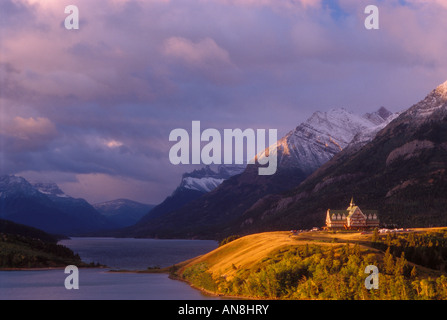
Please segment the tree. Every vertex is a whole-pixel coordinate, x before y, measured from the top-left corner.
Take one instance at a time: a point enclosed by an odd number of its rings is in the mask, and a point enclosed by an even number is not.
[[[392,241],[390,233],[387,233],[386,240],[386,244],[389,248],[391,245],[391,241]]]
[[[378,233],[378,228],[374,228],[372,239],[372,242],[378,242],[379,238]]]
[[[414,265],[411,271],[410,276],[410,277],[414,279],[415,277],[416,279],[417,274],[417,270],[415,266]]]
[[[394,264],[393,257],[390,251],[390,247],[388,247],[385,253],[384,259],[385,271],[388,274],[393,274],[394,268]]]
[[[405,258],[405,254],[404,251],[402,251],[401,256],[396,262],[395,267],[395,274],[396,276],[401,275],[403,275],[407,265],[407,262]]]

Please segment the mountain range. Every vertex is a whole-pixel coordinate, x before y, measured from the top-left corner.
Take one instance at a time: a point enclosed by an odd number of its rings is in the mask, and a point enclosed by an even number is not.
[[[93,203],[93,207],[101,214],[118,227],[126,227],[134,224],[138,221],[155,207],[155,205],[145,204],[127,199],[118,199],[94,204]]]
[[[393,113],[382,107],[376,111],[359,116],[342,108],[333,109],[326,112],[316,112],[308,119],[289,132],[275,143],[278,162],[277,172],[270,176],[258,175],[257,165],[212,168],[206,167],[184,174],[179,185],[170,196],[157,206],[143,205],[123,199],[91,206],[86,200],[69,197],[56,184],[39,182],[31,184],[23,178],[12,175],[0,176],[0,218],[32,226],[51,233],[76,234],[115,230],[113,235],[129,237],[190,238],[220,239],[229,235],[275,230],[304,229],[324,224],[326,209],[344,209],[352,197],[361,208],[378,210],[381,223],[411,227],[424,227],[446,225],[447,189],[446,169],[447,165],[447,81],[429,93],[426,97],[403,112]],[[262,151],[257,158],[265,156]]]
[[[118,199],[90,205],[85,199],[70,197],[61,190],[58,185],[52,182],[30,182],[23,178],[13,175],[5,175],[0,177],[0,218],[38,228],[50,233],[64,235],[101,234],[113,235],[112,230],[120,230],[136,223],[145,216],[156,216],[177,209],[192,200],[214,189],[226,179],[243,171],[246,166],[238,165],[222,165],[217,168],[217,172],[208,167],[199,169],[183,174],[181,182],[177,189],[158,206],[145,204],[126,199]]]
[[[443,226],[447,225],[447,179],[446,175],[447,161],[447,81],[432,91],[422,100],[403,112],[377,133],[371,141],[363,145],[344,149],[316,171],[297,187],[282,194],[266,196],[242,214],[227,232],[236,233],[240,232],[247,233],[270,230],[307,228],[324,225],[325,213],[328,208],[337,209],[346,208],[352,195],[357,205],[364,209],[374,209],[379,211],[379,218],[383,224],[397,225],[405,227],[416,227]]]
[[[260,176],[255,165],[249,165],[242,173],[234,175],[220,183],[218,187],[204,194],[195,194],[196,198],[176,208],[171,208],[159,214],[154,214],[157,208],[127,230],[127,235],[138,237],[195,237],[216,238],[232,225],[242,214],[263,197],[270,194],[276,194],[296,187],[317,169],[346,147],[354,138],[358,136],[358,144],[366,143],[366,137],[372,136],[396,116],[382,107],[378,111],[359,116],[342,108],[332,110],[325,112],[315,112],[309,119],[292,130],[276,143],[278,166],[277,172],[271,176]],[[261,152],[258,157],[265,156]]]
[[[31,183],[22,177],[11,175],[4,175],[0,177],[0,218],[40,229],[49,233],[65,235],[75,235],[119,228],[126,226],[120,219],[115,218],[119,216],[119,212],[114,212],[110,207],[103,215],[84,199],[71,197],[67,195],[53,182],[37,182]],[[144,206],[144,212],[141,212],[139,217],[149,211],[151,208],[140,204],[139,211]],[[123,214],[130,216],[136,213],[128,211]],[[133,224],[139,219],[135,218],[132,222]]]
[[[143,225],[155,218],[159,217],[171,212],[179,209],[185,205],[218,187],[223,182],[231,177],[241,173],[245,170],[245,165],[218,165],[216,172],[209,166],[194,170],[183,174],[179,185],[170,196],[167,197],[163,202],[156,206],[138,222],[138,225]]]

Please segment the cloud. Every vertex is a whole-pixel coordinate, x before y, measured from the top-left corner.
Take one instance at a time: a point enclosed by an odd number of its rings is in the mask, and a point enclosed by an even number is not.
[[[13,121],[14,133],[17,136],[23,139],[30,139],[34,136],[52,136],[56,133],[56,129],[53,123],[49,119],[40,117],[36,118],[29,118],[15,117]]]
[[[56,127],[49,119],[41,117],[33,118],[25,118],[17,116],[10,123],[4,124],[0,130],[0,134],[6,143],[3,146],[4,150],[1,151],[14,152],[35,151],[47,147],[48,144],[55,139],[58,134]]]
[[[279,8],[285,8],[287,9],[299,7],[300,8],[319,7],[322,0],[286,0],[282,1],[274,0],[218,0],[217,2],[223,3],[228,5],[243,6],[263,6]]]
[[[112,139],[111,140],[105,141],[104,142],[107,147],[112,148],[117,148],[123,146],[123,143],[119,141]]]
[[[172,37],[165,40],[163,50],[166,55],[182,60],[190,64],[201,68],[211,64],[214,65],[227,66],[232,64],[230,60],[228,52],[218,46],[214,40],[210,38],[203,39],[195,43],[187,39],[180,37]]]
[[[100,183],[113,183],[118,191],[120,181],[146,188],[147,197],[158,192],[157,185],[163,186],[166,196],[179,183],[182,172],[190,168],[171,166],[168,158],[170,130],[181,127],[188,129],[192,120],[200,120],[204,127],[225,128],[275,128],[284,134],[310,116],[313,111],[342,106],[359,113],[369,112],[383,105],[397,112],[408,107],[445,79],[447,73],[445,19],[445,1],[399,0],[381,1],[371,0],[259,0],[136,1],[126,0],[102,1],[79,0],[75,2],[80,11],[80,29],[72,32],[63,27],[65,5],[75,4],[71,1],[4,0],[0,2],[2,34],[0,68],[1,171],[33,173],[37,175],[72,176],[71,190],[96,193]],[[375,3],[380,8],[380,30],[370,32],[364,28],[364,6]]]
[[[447,3],[443,0],[406,0],[402,2],[410,5],[429,6],[431,6],[436,5],[447,9]]]
[[[60,187],[66,194],[73,195],[77,195],[86,199],[92,204],[120,198],[135,199],[146,203],[157,204],[161,202],[167,194],[171,193],[170,187],[165,186],[157,182],[136,180],[125,176],[113,176],[95,173],[95,174],[77,174],[74,181],[67,181],[60,183]],[[151,199],[149,199],[148,190],[151,190]],[[90,192],[93,189],[98,191],[94,193]]]
[[[178,77],[178,75],[186,74],[189,77],[188,82],[198,82],[203,86],[203,79],[218,85],[223,85],[233,83],[239,78],[238,69],[231,59],[228,51],[219,46],[212,38],[208,37],[199,40],[195,42],[183,37],[170,37],[163,42],[162,47],[163,54],[171,61],[169,69],[172,76],[171,79],[185,81]]]

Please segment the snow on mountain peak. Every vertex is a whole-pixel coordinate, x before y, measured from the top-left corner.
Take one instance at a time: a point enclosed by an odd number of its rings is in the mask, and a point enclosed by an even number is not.
[[[435,91],[438,95],[442,96],[442,97],[447,99],[447,81],[443,83],[436,88]]]
[[[389,118],[389,117],[393,115],[393,113],[388,110],[384,107],[382,106],[376,111],[371,113],[367,113],[362,116],[367,119],[376,125],[380,125],[387,121]]]
[[[418,120],[423,122],[430,118],[434,112],[447,112],[447,81],[440,85],[428,94],[424,99],[413,106],[404,113],[406,117],[407,116],[414,120]]]
[[[226,179],[222,179],[211,177],[195,178],[189,177],[187,177],[182,180],[182,184],[184,188],[201,191],[206,192],[210,192],[223,182]]]
[[[353,148],[352,150],[355,150],[363,146],[368,143],[368,142],[373,140],[379,131],[384,128],[393,120],[397,118],[400,113],[390,113],[383,121],[378,123],[377,125],[362,131],[355,135],[354,137],[349,144],[348,147]]]
[[[51,195],[59,197],[68,197],[59,187],[56,183],[52,182],[32,182],[32,185],[40,192],[47,195]]]
[[[24,178],[18,176],[12,175],[4,175],[0,177],[0,185],[20,184],[23,184],[27,182]]]
[[[350,112],[343,108],[335,108],[337,109],[332,109],[326,112],[316,112],[305,122],[303,126],[315,131],[317,139],[320,138],[327,141],[324,143],[334,144],[338,147],[342,148],[351,141],[354,135],[359,131],[370,127],[374,125],[371,121],[363,117]],[[301,126],[300,126],[294,131],[299,131]]]
[[[4,196],[16,192],[20,190],[20,191],[30,195],[38,193],[38,191],[26,180],[22,177],[13,175],[2,175],[4,176],[0,176],[0,191],[3,197]]]
[[[210,192],[218,186],[225,180],[234,175],[239,174],[245,169],[245,165],[221,165],[217,168],[217,172],[214,171],[208,166],[183,174],[182,181],[180,187],[188,189],[195,190],[203,192]]]
[[[343,108],[335,108],[325,112],[318,111],[313,113],[311,117],[297,127],[275,143],[272,149],[277,152],[279,167],[298,167],[304,172],[311,173],[343,149],[353,140],[355,136],[361,132],[370,132],[369,139],[373,133],[376,134],[375,128],[382,125],[389,118],[392,113],[383,107],[375,112],[366,114],[362,116],[353,113]],[[258,159],[265,155],[265,150],[257,155]]]

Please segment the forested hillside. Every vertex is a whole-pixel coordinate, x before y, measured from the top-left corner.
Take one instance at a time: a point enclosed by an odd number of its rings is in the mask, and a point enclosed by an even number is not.
[[[249,248],[250,236],[237,239],[186,265],[177,272],[180,276],[195,286],[220,295],[236,296],[267,299],[348,299],[360,300],[379,299],[408,299],[412,300],[425,299],[447,300],[447,229],[410,233],[381,235],[375,234],[364,235],[348,233],[343,234],[327,233],[305,233],[295,236],[278,233],[262,233],[256,239],[264,249],[263,259],[257,256],[256,262],[248,256],[258,254]],[[378,289],[366,289],[365,284],[365,268],[369,265],[375,265],[379,271]],[[268,243],[273,250],[268,250]]]

